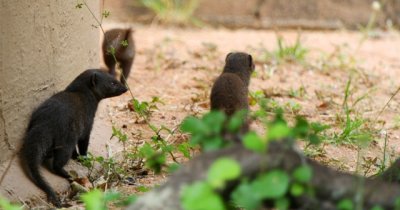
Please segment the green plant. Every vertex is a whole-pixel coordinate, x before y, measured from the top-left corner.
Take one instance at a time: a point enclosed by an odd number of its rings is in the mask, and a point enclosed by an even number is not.
[[[1,197],[0,198],[0,208],[6,210],[22,210],[23,208],[23,206],[16,205],[11,203],[7,200]]]
[[[164,104],[160,99],[159,97],[155,96],[153,96],[151,101],[143,101],[141,102],[135,98],[132,99],[129,105],[130,110],[136,112],[139,116],[141,118],[147,123],[152,114],[155,110],[158,110],[158,108],[157,104]]]
[[[206,181],[200,181],[193,184],[185,187],[182,191],[181,197],[182,199],[182,205],[186,210],[205,209],[211,209],[222,210],[226,209],[224,204],[220,196],[216,194],[214,190],[219,189],[223,189],[227,181],[237,178],[241,174],[241,169],[237,162],[231,159],[227,158],[220,158],[213,163],[208,171]]]
[[[106,183],[111,183],[119,181],[127,175],[124,165],[113,157],[108,157],[108,158],[101,156],[94,156],[94,155],[90,153],[85,157],[79,157],[79,160],[81,164],[89,169],[89,172],[88,176],[89,180],[93,183],[94,181],[94,177],[92,177],[96,164],[99,164],[103,175],[101,176],[108,182]]]
[[[303,47],[300,41],[300,35],[298,35],[296,39],[296,42],[292,45],[287,45],[282,37],[280,35],[277,39],[278,48],[274,53],[275,58],[280,62],[291,62],[295,61],[299,62],[303,62],[308,51],[307,49]]]
[[[142,5],[146,7],[156,14],[156,19],[161,22],[171,24],[184,25],[191,24],[200,25],[200,23],[197,19],[192,16],[194,12],[198,6],[199,0],[141,0]]]
[[[304,98],[306,94],[306,91],[304,86],[302,84],[298,89],[293,89],[292,87],[289,91],[289,96],[295,98]]]
[[[366,26],[365,27],[361,26],[360,25],[360,30],[363,34],[363,37],[360,39],[359,44],[357,49],[359,49],[363,42],[369,37],[371,37],[375,35],[371,32],[375,29],[378,15],[382,12],[381,7],[382,9],[382,4],[379,0],[375,0],[371,3],[371,7],[372,11],[370,15],[369,20]]]
[[[260,51],[259,56],[256,56],[256,61],[264,63],[270,63],[274,64],[278,63],[278,64],[290,62],[304,63],[305,61],[306,56],[309,51],[309,50],[302,45],[300,38],[301,38],[300,34],[298,34],[296,40],[294,44],[287,44],[285,40],[282,36],[278,35],[277,36],[276,43],[277,47],[278,48],[271,52],[264,47],[263,47],[258,51]]]
[[[127,206],[135,202],[136,198],[137,197],[133,195],[129,196],[124,196],[121,194],[117,192],[107,191],[108,192],[103,192],[98,189],[93,190],[86,193],[81,196],[81,199],[85,205],[85,209],[88,210],[108,210],[108,205],[110,204],[114,204],[121,207],[123,206]]]
[[[137,151],[129,154],[129,159],[135,160],[136,164],[135,168],[140,168],[144,167],[157,173],[161,173],[165,167],[169,171],[173,171],[179,168],[179,162],[176,157],[175,153],[179,152],[186,158],[191,158],[191,152],[192,148],[187,142],[179,143],[170,143],[168,139],[176,133],[176,129],[172,130],[163,125],[158,127],[152,124],[148,124],[149,127],[155,134],[151,137],[151,141],[146,142],[141,146],[133,150]],[[167,161],[168,155],[175,163],[168,163]],[[164,132],[168,135],[166,136],[162,133]]]
[[[270,200],[274,201],[275,205],[278,209],[288,209],[289,205],[288,194],[297,197],[310,192],[308,185],[312,177],[313,172],[306,164],[297,168],[291,175],[284,171],[278,170],[272,170],[262,173],[250,181],[247,177],[241,178],[241,182],[233,191],[230,195],[232,202],[236,207],[247,209],[247,210],[258,209],[264,200]],[[214,190],[221,190],[225,188],[228,181],[238,179],[241,174],[241,167],[236,161],[226,158],[219,158],[210,167],[207,174],[207,178],[203,181],[199,181],[184,188],[181,194],[182,202],[184,209],[192,210],[197,209],[218,209],[222,210],[227,209],[233,204],[230,203],[224,203],[220,195],[216,194]]]
[[[367,94],[365,94],[355,100],[351,106],[349,104],[349,99],[352,94],[351,90],[352,78],[350,77],[346,85],[344,92],[344,97],[342,105],[345,115],[345,119],[340,121],[340,133],[335,132],[333,138],[335,142],[340,143],[353,143],[359,146],[363,145],[367,145],[372,139],[372,132],[370,127],[366,127],[366,123],[370,121],[356,114],[352,114],[355,109],[355,106],[362,100],[366,98]]]

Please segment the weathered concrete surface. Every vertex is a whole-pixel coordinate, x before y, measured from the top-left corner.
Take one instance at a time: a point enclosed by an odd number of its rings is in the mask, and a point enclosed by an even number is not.
[[[13,1],[1,0],[0,11],[0,66],[0,175],[2,175],[12,156],[20,149],[22,137],[24,134],[28,119],[33,109],[51,95],[63,89],[80,73],[88,68],[95,68],[99,66],[99,30],[91,26],[96,24],[95,20],[86,8],[76,9],[76,1],[55,0],[51,1],[44,0],[32,1]],[[15,200],[24,200],[34,195],[42,195],[38,189],[24,176],[19,167],[19,162],[17,158],[12,161],[12,165],[0,187],[0,194]],[[101,135],[101,139],[109,139],[111,126],[105,124],[100,121],[96,123],[94,133],[107,129],[106,134]],[[50,175],[46,172],[46,178],[50,179],[52,186],[59,185],[55,189],[60,190],[59,186],[69,186],[60,178]],[[99,0],[86,1],[94,14],[100,15]],[[99,135],[94,134],[89,150],[94,151],[100,147],[96,139]]]

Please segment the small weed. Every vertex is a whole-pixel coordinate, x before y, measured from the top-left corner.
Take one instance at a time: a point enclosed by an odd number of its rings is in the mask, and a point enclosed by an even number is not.
[[[108,192],[103,192],[98,189],[95,189],[91,191],[86,193],[81,196],[81,199],[85,205],[85,209],[88,210],[108,210],[108,205],[113,204],[120,207],[127,206],[135,202],[137,197],[135,195],[125,196],[117,192],[107,191]]]
[[[298,89],[293,89],[292,87],[289,91],[289,96],[295,98],[304,98],[306,94],[306,91],[304,86],[302,84]]]
[[[333,138],[335,143],[350,143],[355,144],[359,146],[364,146],[369,144],[372,139],[373,132],[370,127],[365,126],[370,120],[366,119],[361,116],[356,112],[355,107],[359,102],[366,98],[367,95],[365,94],[359,97],[353,101],[352,105],[349,106],[349,100],[353,94],[351,86],[352,82],[352,78],[350,77],[345,87],[344,93],[344,97],[342,105],[345,116],[344,119],[339,116],[338,117],[340,125],[340,132],[335,132]]]
[[[296,41],[294,45],[288,45],[286,44],[284,39],[280,36],[278,36],[277,41],[278,49],[273,53],[275,58],[276,58],[279,63],[284,62],[304,62],[305,57],[308,52],[308,50],[302,46],[302,45],[300,41],[300,35],[298,35]]]
[[[305,61],[306,56],[309,51],[309,50],[302,45],[300,38],[300,34],[299,33],[297,37],[295,43],[291,45],[286,43],[283,37],[279,35],[277,35],[277,49],[273,51],[272,52],[263,47],[264,48],[259,49],[260,55],[256,57],[256,62],[278,64],[282,63],[293,62],[304,63]]]
[[[190,51],[192,55],[203,60],[211,61],[212,60],[218,58],[219,54],[218,51],[218,47],[215,43],[209,42],[201,42],[202,48],[199,50]]]
[[[344,45],[336,45],[334,50],[333,51],[333,52],[327,54],[323,52],[314,64],[310,65],[316,69],[321,70],[329,74],[330,70],[356,71],[357,73],[357,61],[355,57],[349,52],[350,50],[348,45],[346,44],[342,44]]]
[[[141,0],[142,5],[146,7],[156,14],[155,18],[158,22],[169,24],[184,25],[193,24],[197,26],[202,26],[201,22],[194,17],[193,16],[194,11],[197,9],[199,2],[198,0],[189,0],[185,1],[181,0]]]
[[[359,49],[365,40],[370,37],[374,37],[375,35],[373,32],[376,26],[377,20],[378,15],[382,12],[382,5],[380,1],[376,0],[371,3],[371,7],[372,11],[370,15],[369,20],[366,26],[365,27],[361,26],[360,25],[360,30],[363,34],[363,37],[360,39],[359,44],[357,49]]]
[[[104,158],[106,157],[100,156],[94,156],[94,155],[90,153],[85,157],[79,157],[79,160],[81,164],[89,169],[88,179],[92,182],[92,185],[96,180],[97,179],[92,176],[95,168],[96,164],[99,164],[101,166],[100,168],[102,176],[101,177],[108,183],[113,183],[121,181],[127,174],[123,164],[122,164],[118,161],[112,157]]]
[[[141,159],[140,163],[144,163],[147,168],[154,171],[156,173],[162,172],[163,168],[167,168],[169,170],[173,170],[173,168],[177,168],[179,164],[178,160],[175,154],[177,152],[181,153],[185,158],[191,158],[191,151],[193,148],[186,142],[178,144],[174,144],[169,142],[169,138],[175,134],[177,128],[172,130],[162,125],[160,127],[150,124],[148,124],[150,128],[155,134],[151,137],[151,142],[147,142],[137,150],[139,151],[136,158]],[[167,156],[171,157],[174,162],[171,164],[167,163]],[[165,138],[163,133],[167,133]]]
[[[152,100],[148,102],[147,101],[143,101],[141,102],[135,98],[132,99],[128,105],[129,109],[132,111],[136,112],[139,116],[140,118],[146,122],[148,122],[148,121],[152,114],[155,110],[158,110],[158,108],[157,104],[165,104],[159,99],[161,98],[154,96],[156,97],[152,97]]]
[[[302,106],[298,103],[294,101],[290,101],[286,103],[285,104],[284,106],[285,110],[289,111],[292,115],[298,115],[302,108]]]

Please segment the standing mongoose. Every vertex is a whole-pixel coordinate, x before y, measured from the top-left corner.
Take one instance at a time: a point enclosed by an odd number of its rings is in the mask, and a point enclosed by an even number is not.
[[[42,103],[32,114],[23,142],[20,154],[24,168],[26,172],[33,182],[47,194],[48,200],[56,206],[61,208],[61,201],[51,187],[42,176],[39,170],[41,164],[47,159],[52,158],[52,166],[53,173],[70,180],[70,175],[63,168],[75,152],[76,156],[76,145],[78,145],[79,155],[86,155],[88,147],[90,135],[95,115],[99,101],[103,99],[120,95],[127,91],[126,87],[107,73],[96,69],[89,69],[82,73],[69,84],[65,90],[54,95]]]
[[[211,93],[210,99],[211,105],[211,110],[220,110],[224,112],[230,118],[236,111],[245,110],[249,110],[248,93],[248,88],[250,80],[251,75],[255,68],[252,56],[246,53],[240,52],[232,52],[227,55],[225,61],[225,65],[222,73],[216,80],[212,88]],[[247,121],[242,128],[242,132],[247,132],[248,126]]]
[[[112,29],[105,32],[104,37],[102,48],[104,61],[108,68],[111,75],[115,76],[116,72],[115,71],[117,61],[122,69],[122,73],[120,77],[120,80],[124,85],[129,75],[132,65],[134,61],[135,53],[135,46],[134,41],[132,35],[133,32],[131,28],[126,29]],[[115,52],[115,59],[112,52]]]

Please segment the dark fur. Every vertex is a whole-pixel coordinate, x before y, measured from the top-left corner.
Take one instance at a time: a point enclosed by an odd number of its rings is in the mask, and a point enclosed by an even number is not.
[[[62,204],[54,191],[44,179],[39,171],[40,166],[47,158],[53,157],[52,167],[53,173],[70,180],[70,175],[63,168],[73,154],[77,155],[75,149],[76,145],[78,145],[80,155],[86,155],[91,131],[95,114],[100,100],[111,97],[120,95],[127,91],[126,87],[107,73],[95,69],[87,70],[79,75],[65,90],[54,95],[42,103],[32,114],[26,133],[21,151],[21,156],[25,170],[34,183],[46,193],[49,201],[59,208]]]
[[[116,66],[116,61],[120,64],[122,70],[122,74],[119,80],[125,84],[124,78],[127,80],[134,60],[135,54],[135,46],[134,41],[132,35],[132,28],[127,29],[113,29],[106,32],[105,33],[103,44],[102,46],[103,52],[104,61],[107,66],[109,70],[109,73],[115,76],[116,72],[115,71]],[[114,58],[110,52],[111,47],[115,49],[115,56],[116,60]],[[121,41],[128,40],[128,46],[121,45]]]
[[[250,80],[251,75],[255,68],[253,61],[252,56],[246,53],[237,52],[227,54],[225,61],[225,65],[222,73],[216,80],[212,88],[210,100],[211,104],[211,110],[220,110],[224,112],[229,117],[233,115],[236,111],[245,110],[249,110],[248,95],[248,88]],[[243,132],[247,131],[248,127],[247,123],[245,123]]]

